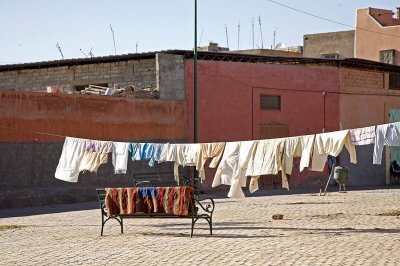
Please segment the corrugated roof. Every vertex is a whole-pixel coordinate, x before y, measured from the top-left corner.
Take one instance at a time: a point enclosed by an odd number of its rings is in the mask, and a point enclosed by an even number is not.
[[[234,62],[263,63],[297,64],[314,64],[340,67],[338,66],[357,68],[395,72],[400,72],[400,66],[382,63],[374,61],[355,58],[337,59],[313,58],[306,57],[284,56],[262,55],[247,54],[228,52],[208,52],[200,51],[198,55],[199,60],[229,61]],[[6,71],[55,67],[93,64],[131,60],[149,59],[154,58],[157,53],[164,53],[180,55],[184,56],[187,59],[193,59],[194,55],[194,51],[182,50],[163,50],[163,51],[129,54],[115,55],[86,58],[66,59],[49,61],[37,62],[18,64],[0,65],[0,72]]]

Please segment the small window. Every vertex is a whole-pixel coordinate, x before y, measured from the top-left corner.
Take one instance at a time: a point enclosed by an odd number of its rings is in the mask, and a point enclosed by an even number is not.
[[[260,95],[260,109],[265,110],[281,110],[281,96],[273,95]]]
[[[389,73],[389,89],[393,89],[400,90],[400,73]]]
[[[385,50],[379,51],[379,61],[383,63],[391,64],[395,64],[395,50],[393,49],[389,49],[391,50]]]

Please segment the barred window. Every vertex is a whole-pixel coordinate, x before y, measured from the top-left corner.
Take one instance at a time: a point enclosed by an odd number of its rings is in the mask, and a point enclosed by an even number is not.
[[[260,95],[260,109],[265,110],[281,110],[281,96],[277,95]]]
[[[389,73],[389,89],[393,89],[400,90],[400,74],[398,73]]]

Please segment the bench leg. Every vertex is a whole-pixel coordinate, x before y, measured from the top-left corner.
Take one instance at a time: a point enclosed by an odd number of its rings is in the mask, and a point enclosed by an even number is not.
[[[210,235],[212,235],[212,217],[210,217],[210,219],[208,221],[210,228]]]
[[[123,234],[123,220],[124,219],[120,218],[121,219],[120,223],[121,227],[121,234]]]
[[[196,221],[193,217],[192,219],[191,232],[190,237],[194,236],[193,235],[194,227]]]

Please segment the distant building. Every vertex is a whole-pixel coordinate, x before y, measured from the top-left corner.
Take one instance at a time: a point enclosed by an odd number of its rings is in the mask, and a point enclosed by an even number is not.
[[[400,8],[397,8],[397,16],[393,17],[394,13],[390,10],[371,8],[357,9],[356,20],[356,30],[334,32],[311,34],[304,35],[303,43],[304,47],[304,56],[308,57],[341,59],[342,58],[356,58],[365,59],[392,64],[400,65]]]
[[[341,59],[344,58],[354,58],[354,42],[355,30],[345,31],[323,33],[311,34],[306,34],[303,39],[304,51],[303,53],[304,57],[325,58]]]
[[[383,62],[393,64],[400,65],[400,8],[397,8],[397,16],[393,18],[393,14],[392,10],[388,10],[372,8],[357,9],[355,44],[355,50],[354,57],[359,58]]]
[[[229,51],[229,48],[224,47],[220,47],[218,44],[218,43],[213,42],[209,42],[209,45],[205,46],[202,46],[198,47],[198,51],[215,52],[220,52]]]

